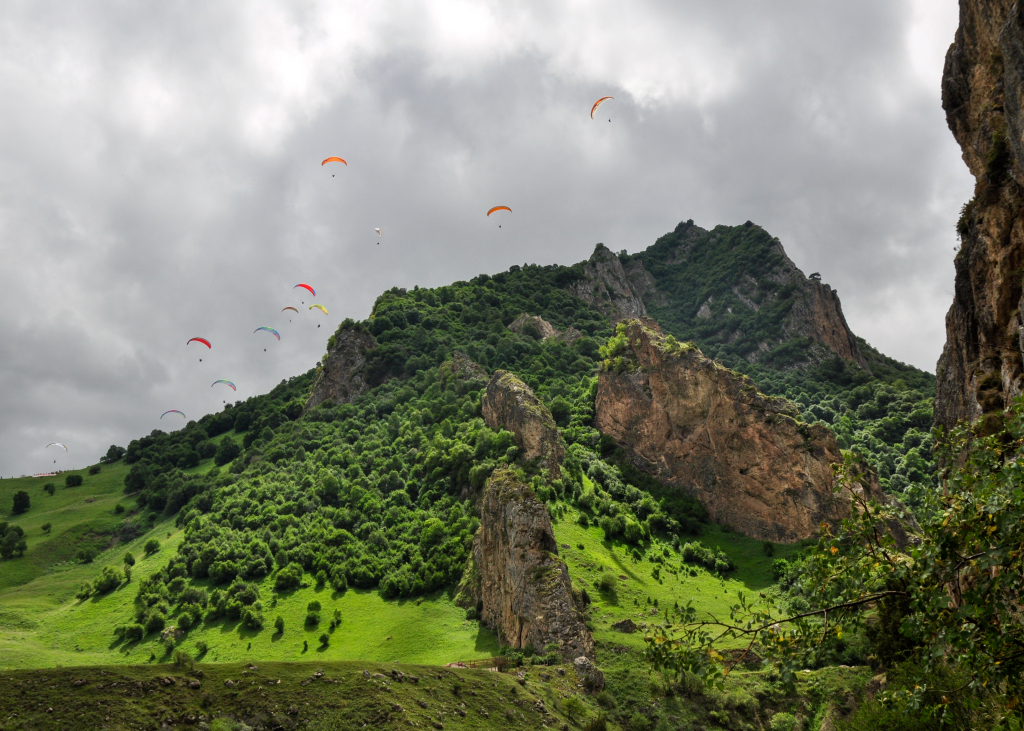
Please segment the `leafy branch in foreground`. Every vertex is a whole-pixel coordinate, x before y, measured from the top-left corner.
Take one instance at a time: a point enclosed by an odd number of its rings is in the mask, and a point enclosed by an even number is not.
[[[778,667],[783,681],[792,685],[797,669],[828,661],[840,639],[879,615],[897,613],[901,659],[910,660],[917,671],[908,688],[889,692],[883,700],[941,716],[951,703],[974,703],[991,691],[1000,695],[1011,712],[1019,713],[1024,692],[1024,625],[1021,614],[1024,569],[1024,401],[1019,400],[1007,414],[1002,433],[981,437],[968,426],[958,426],[947,434],[937,430],[938,457],[947,467],[941,488],[925,496],[919,526],[899,503],[868,500],[860,486],[865,477],[857,457],[848,454],[837,470],[837,489],[851,500],[852,515],[835,530],[823,525],[819,542],[805,563],[801,588],[810,605],[806,611],[790,613],[782,600],[761,595],[751,600],[742,594],[727,618],[698,613],[689,603],[646,637],[648,658],[659,668],[674,673],[690,672],[719,687],[745,653],[735,653],[728,662],[717,649],[725,640],[742,641],[748,652],[754,649]],[[932,687],[927,679],[941,676],[945,667],[957,669],[966,682],[957,687]]]

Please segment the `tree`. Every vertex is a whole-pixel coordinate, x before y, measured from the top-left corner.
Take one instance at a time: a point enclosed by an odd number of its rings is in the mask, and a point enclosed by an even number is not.
[[[42,531],[48,534],[51,530],[52,526],[53,525],[49,522],[42,524],[41,529]]]
[[[285,624],[284,620],[282,616],[278,615],[275,620],[274,625],[275,629],[278,634],[283,634]]]
[[[101,472],[101,465],[93,465],[88,468],[88,475],[95,475]]]
[[[108,449],[105,455],[100,461],[104,463],[111,463],[119,461],[126,453],[125,449],[116,445],[111,445]]]
[[[674,672],[690,671],[716,684],[728,673],[714,644],[724,639],[759,645],[767,657],[780,668],[782,680],[792,685],[797,670],[830,655],[844,636],[864,626],[869,608],[877,608],[881,627],[898,634],[894,656],[906,658],[910,676],[906,687],[888,693],[888,700],[941,715],[953,704],[977,704],[989,693],[999,693],[1012,713],[1019,714],[1024,695],[1024,621],[1018,609],[1024,586],[1024,429],[1024,400],[1018,399],[1006,416],[1003,429],[987,437],[963,424],[946,433],[937,429],[937,455],[948,467],[940,490],[925,491],[917,528],[901,505],[869,502],[858,487],[867,477],[863,463],[849,452],[837,471],[839,487],[852,501],[852,516],[837,529],[824,527],[819,543],[800,570],[803,596],[812,602],[808,610],[790,614],[777,599],[748,600],[742,593],[728,620],[700,618],[690,602],[666,625],[646,637],[648,657],[659,667]],[[936,687],[928,679],[949,676],[951,670],[965,681],[958,687]]]
[[[135,566],[135,559],[134,555],[130,552],[126,552],[123,558],[123,563],[128,566]]]
[[[576,695],[571,695],[563,701],[562,705],[565,713],[570,721],[574,721],[582,717],[585,713],[586,706],[580,698]]]
[[[67,488],[71,488],[83,485],[83,479],[81,475],[74,474],[70,474],[65,476],[65,485]]]
[[[43,484],[43,488],[49,495],[53,496],[55,492],[55,484],[51,482]]]
[[[145,489],[150,479],[150,474],[144,463],[135,463],[125,477],[124,483],[125,485],[124,491],[126,494],[139,492]]]
[[[15,556],[23,556],[27,548],[27,543],[24,537],[24,531],[20,526],[14,525],[10,525],[4,522],[0,522],[0,558],[9,559]]]
[[[241,453],[241,449],[238,444],[226,435],[220,442],[216,449],[214,456],[214,463],[218,466],[222,466],[231,462]]]
[[[22,490],[17,492],[13,497],[13,503],[12,514],[17,515],[28,511],[30,507],[30,498],[27,491]]]
[[[327,647],[330,641],[330,637],[328,633],[325,632],[320,635],[319,639],[321,647]]]
[[[151,538],[145,543],[144,548],[144,552],[147,557],[160,550],[160,544],[159,540],[155,538]]]

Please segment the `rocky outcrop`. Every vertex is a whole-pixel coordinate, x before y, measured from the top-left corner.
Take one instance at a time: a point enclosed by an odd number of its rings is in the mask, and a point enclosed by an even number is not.
[[[550,644],[556,644],[564,659],[571,661],[579,656],[594,659],[594,642],[575,599],[566,565],[559,557],[547,509],[530,488],[516,477],[512,469],[504,468],[494,472],[486,484],[479,504],[481,525],[473,545],[471,561],[460,589],[460,603],[479,607],[482,622],[497,632],[501,643],[520,649],[530,645],[541,651]]]
[[[625,333],[628,343],[621,354],[623,366],[618,374],[603,368],[599,375],[595,422],[597,428],[623,446],[638,467],[700,499],[713,519],[756,538],[780,542],[791,542],[816,535],[822,522],[834,523],[849,515],[850,499],[833,495],[834,476],[830,464],[841,461],[840,451],[831,433],[822,424],[809,425],[798,422],[798,410],[790,402],[760,394],[749,379],[717,365],[692,346],[666,339],[652,320],[627,322]],[[876,481],[866,487],[870,497],[882,498]]]
[[[440,384],[445,387],[455,385],[455,391],[462,395],[470,390],[483,388],[488,378],[487,371],[463,352],[455,350],[451,359],[443,363],[438,370],[438,379]]]
[[[956,272],[953,302],[946,316],[946,343],[937,365],[936,423],[948,427],[960,420],[983,420],[985,431],[996,431],[1002,422],[1002,412],[1022,390],[1022,353],[1024,349],[1024,306],[1021,271],[1024,260],[1024,92],[1024,9],[1014,0],[960,0],[960,24],[946,57],[942,93],[948,124],[962,150],[962,157],[976,180],[974,197],[964,208],[957,229],[962,243],[955,260]]]
[[[503,428],[513,433],[523,458],[528,461],[538,459],[545,464],[551,477],[556,479],[560,474],[560,465],[565,453],[560,433],[548,409],[522,380],[507,371],[500,370],[495,372],[488,383],[482,399],[482,412],[487,425],[492,429]]]
[[[522,334],[542,341],[550,338],[571,344],[584,335],[582,332],[571,326],[564,331],[559,331],[540,316],[532,316],[522,312],[509,326],[509,329],[518,334]]]
[[[370,388],[367,378],[367,352],[376,347],[376,342],[372,334],[357,325],[340,329],[330,340],[325,360],[318,372],[305,408],[312,408],[325,401],[329,401],[340,404],[349,402]]]
[[[568,287],[571,293],[589,303],[614,322],[624,319],[646,316],[647,312],[643,299],[634,289],[624,269],[619,257],[602,244],[598,244],[590,258],[584,266],[584,278],[574,282]],[[640,282],[639,274],[634,270],[633,278]]]

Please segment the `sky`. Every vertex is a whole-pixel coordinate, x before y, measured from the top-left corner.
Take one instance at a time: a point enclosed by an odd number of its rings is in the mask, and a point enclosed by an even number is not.
[[[944,341],[944,315],[952,299],[956,218],[974,188],[940,108],[942,62],[959,20],[956,0],[749,0],[420,2],[231,1],[131,3],[7,0],[0,10],[0,476],[93,465],[111,445],[185,423],[168,408],[196,418],[314,367],[340,320],[366,318],[377,295],[390,287],[437,286],[525,263],[570,264],[586,259],[599,241],[613,250],[640,251],[687,218],[706,228],[752,220],[780,238],[793,262],[837,288],[851,329],[888,355],[932,372]],[[281,341],[253,329],[262,325],[279,329]],[[494,205],[508,205],[514,212],[484,215]],[[613,95],[590,119],[593,100]],[[211,340],[212,349],[186,341],[197,335]],[[316,299],[293,285],[311,283]],[[210,383],[229,378],[239,391]],[[333,154],[349,163],[319,164]]]

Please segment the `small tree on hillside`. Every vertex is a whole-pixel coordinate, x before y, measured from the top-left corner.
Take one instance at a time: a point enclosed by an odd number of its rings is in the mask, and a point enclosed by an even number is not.
[[[22,490],[17,492],[13,497],[13,505],[12,514],[17,515],[28,511],[30,507],[30,498],[27,491]]]
[[[43,484],[43,488],[50,496],[54,495],[55,491],[55,484],[51,482]]]
[[[151,538],[145,543],[144,548],[144,552],[147,557],[160,550],[160,542],[155,538]]]
[[[70,488],[80,486],[83,484],[83,479],[81,475],[74,474],[70,474],[65,477],[65,487]]]

